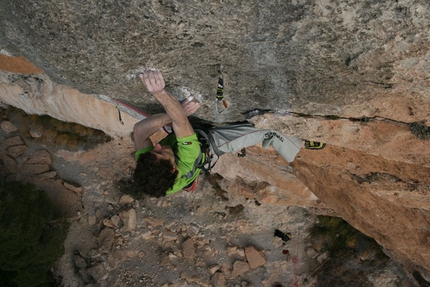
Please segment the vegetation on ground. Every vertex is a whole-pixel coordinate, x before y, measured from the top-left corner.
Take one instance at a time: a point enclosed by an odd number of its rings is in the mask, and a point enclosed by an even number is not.
[[[31,287],[52,286],[53,280],[49,274],[52,266],[64,253],[63,243],[67,233],[67,224],[59,216],[45,192],[37,189],[34,185],[17,182],[0,183],[0,281],[3,286],[18,287]]]
[[[340,286],[373,286],[368,275],[376,269],[382,270],[389,260],[375,240],[361,233],[341,218],[325,216],[318,216],[319,223],[312,228],[310,234],[310,240],[314,248],[317,252],[322,253],[327,252],[329,256],[328,260],[322,263],[315,274],[318,278],[317,282],[317,286],[329,286],[333,287]]]

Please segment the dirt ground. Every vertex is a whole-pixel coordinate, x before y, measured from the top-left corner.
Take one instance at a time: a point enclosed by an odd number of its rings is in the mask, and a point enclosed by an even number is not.
[[[114,227],[116,235],[112,245],[114,250],[119,250],[126,257],[108,268],[103,286],[208,286],[216,273],[223,274],[226,280],[219,279],[218,286],[241,284],[245,286],[272,286],[281,281],[286,286],[292,286],[305,274],[309,274],[314,266],[305,260],[307,230],[317,218],[302,208],[265,206],[245,198],[237,198],[227,193],[228,201],[216,195],[216,191],[208,180],[203,177],[195,194],[183,192],[161,199],[146,198],[145,200],[121,203],[123,196],[118,190],[116,181],[129,175],[134,164],[132,154],[133,148],[129,139],[116,139],[111,142],[87,152],[73,153],[62,151],[56,153],[59,159],[68,163],[68,167],[63,166],[59,174],[68,180],[82,184],[83,190],[82,198],[83,212],[78,215],[67,240],[66,245],[69,249],[62,261],[63,279],[67,286],[80,286],[73,270],[73,254],[76,250],[86,258],[93,257],[92,252],[100,253],[99,234],[101,228],[108,228],[102,222],[128,209],[136,211],[136,225],[131,231],[120,225]],[[234,268],[236,262],[247,262],[244,250],[248,246],[255,246],[263,253],[266,263],[252,270],[245,265],[245,270]],[[291,240],[286,242],[274,235],[275,228],[291,234]],[[192,239],[194,248],[187,251],[183,245],[188,239]]]

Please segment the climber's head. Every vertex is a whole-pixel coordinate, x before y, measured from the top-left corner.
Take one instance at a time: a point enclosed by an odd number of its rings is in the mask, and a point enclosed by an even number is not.
[[[170,189],[174,184],[178,174],[178,168],[175,162],[175,158],[172,149],[168,146],[162,146],[157,143],[152,151],[140,155],[137,161],[136,169],[134,175],[134,184],[138,191],[139,192],[152,196],[157,197],[165,196],[168,189]]]

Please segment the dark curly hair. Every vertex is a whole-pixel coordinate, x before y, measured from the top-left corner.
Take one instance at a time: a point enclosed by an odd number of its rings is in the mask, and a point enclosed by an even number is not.
[[[146,153],[139,156],[133,178],[134,184],[134,197],[137,198],[141,197],[143,193],[155,197],[161,197],[166,195],[167,190],[173,186],[178,173],[177,169],[172,173],[173,167],[170,161],[157,159],[156,156],[150,153]]]

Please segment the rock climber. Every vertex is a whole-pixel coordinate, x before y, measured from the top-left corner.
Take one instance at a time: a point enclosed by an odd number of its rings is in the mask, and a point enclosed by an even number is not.
[[[244,148],[262,142],[264,148],[271,146],[289,162],[293,161],[303,144],[302,140],[296,137],[286,136],[275,131],[255,128],[249,123],[212,128],[207,130],[194,130],[188,119],[200,106],[200,102],[185,100],[182,104],[165,90],[165,84],[162,74],[157,71],[148,71],[139,75],[146,88],[165,109],[165,113],[153,115],[135,124],[133,134],[136,151],[136,157],[137,163],[133,178],[135,188],[140,196],[144,193],[151,196],[159,197],[175,193],[183,189],[190,191],[195,189],[198,176],[202,170],[210,170],[217,158],[224,153],[240,151]],[[154,145],[149,137],[168,124],[172,125],[174,132]],[[305,141],[305,147],[311,149],[322,149],[325,145],[318,142]]]

